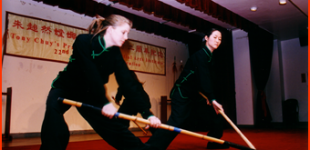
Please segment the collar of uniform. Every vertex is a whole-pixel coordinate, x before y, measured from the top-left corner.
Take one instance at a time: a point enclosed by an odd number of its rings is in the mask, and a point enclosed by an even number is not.
[[[210,62],[212,58],[212,54],[208,47],[207,47],[205,44],[202,48],[207,55],[208,57],[209,55],[210,60],[207,62]]]
[[[92,56],[94,60],[96,56],[100,56],[103,52],[108,52],[111,47],[106,48],[105,46],[105,42],[104,38],[100,37],[100,35],[96,35],[98,36],[94,37],[93,42],[93,47],[91,56]]]

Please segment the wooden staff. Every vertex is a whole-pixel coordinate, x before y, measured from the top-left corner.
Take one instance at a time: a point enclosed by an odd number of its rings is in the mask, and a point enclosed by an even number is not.
[[[241,137],[247,144],[250,148],[255,149],[256,149],[252,143],[248,140],[238,128],[228,117],[222,110],[218,110],[219,112],[227,121],[234,129]],[[211,105],[211,104],[208,99],[203,93],[199,92],[199,94],[207,100],[207,104],[210,105]]]
[[[139,128],[141,130],[142,130],[143,133],[146,137],[147,133],[137,122],[133,121]],[[112,96],[112,98],[115,102],[116,104],[120,106],[120,104],[118,103],[116,103],[116,99]]]
[[[201,134],[189,131],[171,126],[163,124],[162,124],[158,127],[160,128],[176,132],[199,138],[206,140],[224,145],[227,145],[231,147],[237,148],[243,150],[256,150],[251,148],[229,142],[219,139],[211,137]],[[101,113],[101,108],[97,107],[87,104],[70,100],[62,98],[58,98],[59,101],[62,101],[62,103],[78,107],[83,107],[92,109]],[[134,116],[132,116],[117,112],[114,116],[119,118],[142,123],[150,125],[150,121],[145,119]]]
[[[141,129],[139,130],[142,130],[144,135],[147,135],[147,133],[136,121],[132,121]]]

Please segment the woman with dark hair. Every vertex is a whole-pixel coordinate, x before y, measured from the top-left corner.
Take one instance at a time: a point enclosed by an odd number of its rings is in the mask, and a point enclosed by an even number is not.
[[[212,53],[218,48],[221,43],[222,35],[220,31],[215,29],[211,29],[209,33],[208,32],[204,38],[206,43],[202,47],[189,58],[173,88],[172,89],[170,94],[171,102],[171,114],[168,120],[167,124],[173,126],[177,127],[182,128],[186,120],[190,115],[193,109],[194,104],[200,102],[198,101],[202,99],[198,92],[200,92],[208,97],[212,106],[207,106],[210,110],[208,115],[211,116],[212,120],[210,123],[210,131],[207,135],[217,138],[221,138],[223,133],[223,124],[221,123],[222,117],[218,113],[219,109],[223,111],[222,105],[217,102],[214,93],[212,84],[213,80],[212,61]],[[165,150],[173,140],[178,134],[177,132],[173,132],[166,130],[161,129],[157,129],[154,135],[148,140],[146,144],[150,145],[153,149],[160,150]],[[208,142],[207,149],[215,149],[228,148],[216,143],[212,143]]]
[[[123,16],[117,15],[111,15],[106,18],[98,18],[93,21],[89,28],[89,34],[82,34],[77,37],[73,45],[73,52],[67,65],[58,75],[52,83],[52,87],[49,93],[46,104],[46,110],[41,131],[41,142],[42,140],[41,150],[65,150],[69,141],[69,130],[63,115],[71,106],[57,102],[58,97],[61,97],[93,105],[102,109],[101,114],[85,108],[76,108],[82,116],[91,126],[104,140],[117,149],[128,150],[148,149],[142,142],[129,131],[127,127],[120,123],[117,119],[113,117],[117,110],[108,100],[105,93],[104,84],[108,82],[109,75],[114,73],[118,84],[125,89],[123,93],[126,97],[139,101],[141,103],[134,103],[139,107],[139,111],[149,116],[148,119],[151,123],[151,126],[157,128],[162,122],[150,112],[150,105],[147,101],[143,99],[143,94],[129,70],[123,58],[119,49],[128,38],[128,34],[132,26],[132,22]]]

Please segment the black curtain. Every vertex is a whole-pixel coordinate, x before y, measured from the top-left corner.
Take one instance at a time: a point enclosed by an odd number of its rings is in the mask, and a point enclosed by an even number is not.
[[[225,30],[222,31],[222,42],[219,48],[213,52],[216,77],[215,80],[215,85],[214,85],[216,97],[223,107],[226,115],[230,118],[230,120],[236,123],[236,111],[235,90],[235,84],[234,69],[233,48],[232,39],[232,35],[231,31]],[[227,121],[223,121],[225,122],[227,127],[231,127]]]
[[[255,113],[255,126],[262,127],[270,125],[270,123],[272,119],[268,106],[265,93],[264,90],[269,77],[271,65],[272,56],[273,48],[273,35],[262,29],[258,28],[254,31],[252,31],[248,33],[249,40],[250,54],[252,73],[252,74],[257,90]]]
[[[188,33],[184,31],[161,24],[157,22],[146,19],[126,12],[106,5],[92,0],[34,0],[32,1],[42,2],[49,5],[56,6],[63,9],[68,9],[78,13],[93,17],[97,14],[105,17],[113,13],[122,15],[128,18],[133,21],[133,28],[150,33],[151,33],[186,43],[187,43],[189,39],[187,39]],[[199,32],[203,32],[206,27],[210,28],[219,26],[215,24],[195,16],[187,13],[182,10],[173,7],[162,2],[158,0],[108,0],[112,2],[121,4],[133,9],[149,14],[152,14],[156,17],[160,17],[167,21],[170,21],[174,23],[189,27],[191,29],[195,29]],[[248,32],[252,29],[256,27],[256,25],[240,16],[221,6],[217,4],[211,0],[175,0],[181,3],[184,3],[188,6],[194,9],[205,13],[226,23]]]

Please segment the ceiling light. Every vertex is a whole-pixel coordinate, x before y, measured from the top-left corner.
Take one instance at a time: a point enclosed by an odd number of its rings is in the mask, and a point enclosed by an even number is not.
[[[251,6],[251,11],[256,11],[257,9],[256,5],[255,7],[254,5],[252,8]]]
[[[196,29],[195,29],[188,31],[188,33],[191,33],[196,31]]]
[[[281,5],[285,5],[286,4],[286,0],[279,0],[279,4]]]

